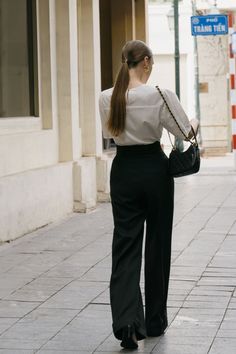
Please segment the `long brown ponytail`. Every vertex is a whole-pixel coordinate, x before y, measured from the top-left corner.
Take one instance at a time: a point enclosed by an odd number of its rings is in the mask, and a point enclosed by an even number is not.
[[[109,118],[107,124],[108,129],[113,136],[118,136],[125,130],[126,112],[126,93],[129,83],[130,79],[129,74],[129,69],[136,67],[146,56],[150,58],[153,56],[151,51],[144,42],[138,40],[134,40],[126,43],[122,50],[122,65],[118,73],[113,90],[111,98]]]

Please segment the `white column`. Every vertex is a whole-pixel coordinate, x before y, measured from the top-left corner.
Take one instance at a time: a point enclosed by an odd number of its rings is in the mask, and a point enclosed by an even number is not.
[[[78,76],[77,43],[77,4],[76,0],[56,0],[56,38],[57,60],[57,92],[58,96],[57,100],[58,104],[59,132],[59,153],[60,161],[72,161],[77,159],[81,156],[80,141],[79,116],[78,93]]]
[[[82,135],[82,152],[83,156],[100,156],[102,153],[102,136],[100,118],[98,104],[99,96],[101,89],[101,76],[100,53],[100,34],[99,11],[99,0],[78,0],[78,10],[79,56],[79,83],[80,111]]]

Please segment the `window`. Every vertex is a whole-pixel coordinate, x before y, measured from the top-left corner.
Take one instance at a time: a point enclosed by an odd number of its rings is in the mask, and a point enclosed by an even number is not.
[[[38,116],[38,94],[37,61],[36,15],[36,0],[0,0],[0,117],[15,117]]]

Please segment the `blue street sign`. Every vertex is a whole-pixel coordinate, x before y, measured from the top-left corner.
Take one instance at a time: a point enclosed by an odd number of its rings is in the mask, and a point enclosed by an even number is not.
[[[191,18],[191,25],[192,35],[194,36],[198,36],[221,35],[228,34],[228,16],[224,15],[220,15],[216,14],[216,15],[193,16]]]

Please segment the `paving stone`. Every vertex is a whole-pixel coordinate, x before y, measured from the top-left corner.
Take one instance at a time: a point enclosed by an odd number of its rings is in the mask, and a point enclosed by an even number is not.
[[[0,354],[33,354],[36,352],[32,350],[23,350],[25,349],[21,350],[17,349],[18,350],[6,349],[0,349]]]
[[[217,328],[212,326],[197,327],[197,326],[189,328],[190,327],[181,328],[173,327],[171,326],[167,331],[168,336],[175,337],[180,337],[180,338],[184,336],[187,337],[191,337],[195,336],[199,338],[200,339],[203,337],[210,337],[213,339],[215,336],[217,332]]]
[[[220,329],[217,334],[217,338],[234,338],[235,340],[235,329]]]
[[[36,350],[40,348],[42,344],[40,340],[34,340],[14,339],[2,339],[0,336],[0,349],[5,351],[3,351],[4,354],[6,349],[18,351],[23,350],[33,350],[34,354]]]
[[[104,304],[110,305],[110,295],[109,288],[108,288],[93,300],[92,299],[91,303],[95,303]]]
[[[228,306],[229,309],[236,309],[236,298],[232,298]]]
[[[236,339],[234,338],[217,338],[215,339],[210,351],[209,350],[209,354],[222,354],[223,352],[229,354],[235,354],[236,350]]]
[[[79,278],[81,279],[79,280],[92,281],[97,281],[99,278],[99,281],[108,282],[110,281],[111,271],[111,269],[109,268],[103,268],[95,266]]]
[[[24,301],[26,302],[20,301],[5,301],[1,300],[0,303],[0,317],[4,317],[9,318],[14,317],[12,318],[17,318],[25,316],[27,314],[37,307],[38,307],[40,303],[36,302],[30,302]]]
[[[169,295],[182,295],[186,297],[189,293],[191,290],[192,289],[187,289],[171,288],[170,286],[169,291]]]
[[[226,294],[230,296],[231,296],[235,288],[234,286],[230,286],[212,285],[197,285],[196,287],[192,289],[191,294],[196,293],[194,292],[202,293],[206,292],[213,295],[214,296],[225,296]]]
[[[197,282],[199,280],[199,276],[195,276],[183,275],[171,275],[170,278],[170,280],[177,280],[188,281],[192,281]]]
[[[204,229],[202,230],[201,230],[195,238],[196,240],[200,240],[204,239],[206,241],[212,241],[214,240],[217,244],[221,244],[225,238],[225,234],[224,233],[210,232],[209,232]]]
[[[214,321],[211,319],[212,320],[208,320],[206,316],[205,317],[201,316],[198,318],[191,316],[183,316],[179,314],[178,313],[174,320],[171,324],[170,328],[212,328],[219,329],[221,319],[219,319]]]
[[[231,321],[236,321],[236,309],[227,309],[226,313],[225,314],[224,320]]]
[[[172,321],[173,321],[177,314],[179,310],[179,308],[169,307],[167,307],[168,319],[169,325],[170,325]]]
[[[204,308],[209,309],[213,308],[214,309],[220,308],[221,309],[225,309],[226,305],[224,302],[208,301],[185,301],[182,306],[182,308],[191,308],[202,309]]]
[[[186,299],[186,295],[184,294],[169,294],[168,297],[168,301],[181,301],[181,302],[185,300]]]
[[[202,274],[203,276],[212,277],[223,277],[227,278],[227,277],[231,278],[232,277],[236,277],[236,269],[232,268],[231,269],[219,268],[214,268],[208,267],[206,271]],[[218,270],[215,270],[216,269]]]
[[[225,313],[225,309],[221,308],[214,309],[214,308],[208,309],[210,308],[181,308],[178,313],[178,315],[183,316],[191,317],[199,320],[203,318],[206,319],[208,318],[209,320],[214,319],[215,322],[215,319],[222,319]]]
[[[0,338],[4,340],[5,339],[26,340],[37,341],[42,345],[48,340],[52,337],[63,327],[75,317],[78,312],[70,310],[64,310],[60,309],[60,311],[48,308],[46,312],[45,309],[38,309],[33,311],[28,315],[23,318],[2,334]]]
[[[104,259],[110,254],[111,250],[108,248],[109,249],[104,249],[101,245],[97,245],[94,249],[87,247],[80,251],[74,254],[70,257],[67,260],[68,264],[77,265],[78,261],[82,268],[83,267],[91,267],[100,262]]]
[[[96,350],[95,352],[99,352],[99,353],[103,352],[107,354],[111,352],[116,352],[116,353],[120,352],[120,341],[119,341],[112,335],[110,335]],[[160,339],[161,338],[148,338],[144,340],[138,342],[139,347],[137,352],[144,353],[150,353],[152,350],[156,345]]]
[[[171,279],[170,282],[169,287],[170,285],[170,289],[181,289],[181,290],[183,289],[190,290],[194,287],[195,283],[196,282],[190,281],[185,281],[173,279]]]
[[[230,299],[232,295],[232,291],[224,291],[207,289],[203,286],[199,286],[194,288],[193,288],[191,292],[190,291],[189,296],[205,296],[209,298],[213,298],[217,301],[218,297],[220,300],[221,298],[226,299]]]
[[[28,284],[24,286],[20,289],[15,291],[9,296],[5,296],[4,299],[12,300],[27,301],[37,301],[41,302],[44,301],[56,293],[66,285],[71,282],[74,278],[51,278],[39,277],[33,281]]]
[[[122,349],[118,351],[112,351],[108,353],[110,354],[117,354],[121,353],[121,351]],[[92,353],[106,354],[107,354],[107,352],[95,351]],[[123,350],[124,354],[125,353],[127,352],[128,354],[128,350]]]
[[[236,317],[234,321],[232,320],[230,320],[224,319],[222,323],[221,324],[220,329],[223,330],[234,330],[235,333],[236,329]]]
[[[235,254],[229,254],[218,253],[220,254],[216,254],[213,259],[210,263],[210,266],[215,267],[220,267],[225,268],[226,263],[227,265],[227,267],[230,268],[236,268],[236,259]]]
[[[168,308],[175,307],[173,308],[180,307],[178,308],[182,307],[182,306],[184,302],[182,301],[178,301],[172,300],[174,301],[168,300],[167,306],[170,307]]]
[[[91,354],[94,352],[92,351],[85,351],[71,350],[73,351],[69,350],[62,350],[64,351],[59,350],[55,349],[57,350],[46,350],[45,349],[37,351],[37,353],[44,354]],[[1,354],[1,351],[0,353]]]
[[[234,235],[235,237],[236,233],[236,221],[232,226],[229,232],[230,235]]]
[[[6,330],[12,326],[13,324],[19,320],[19,318],[10,318],[0,317],[0,334],[1,334]]]
[[[210,347],[210,346],[212,342],[212,337],[210,336],[205,336],[201,337],[193,335],[194,336],[184,336],[186,335],[179,337],[180,336],[169,335],[167,331],[167,334],[161,337],[159,342],[158,345],[165,347],[169,345],[175,345],[173,346],[180,345],[188,345],[196,347],[200,347],[202,346],[206,347]]]
[[[198,253],[192,254],[191,254],[186,251],[186,252],[183,253],[175,260],[174,265],[185,266],[191,266],[195,264],[199,264],[200,267],[206,266],[210,261],[211,259],[211,255],[202,255]]]
[[[98,347],[111,333],[111,321],[110,308],[107,306],[94,305],[90,305],[75,318],[45,345],[42,349],[47,349],[72,350],[77,350],[92,351],[98,348]]]
[[[191,266],[187,267],[179,266],[172,265],[171,270],[171,275],[172,277],[179,276],[183,276],[181,275],[188,276],[192,276],[197,277],[201,275],[205,269],[205,267],[197,267]]]
[[[188,253],[192,252],[193,254],[198,253],[202,256],[203,255],[210,255],[215,254],[218,249],[221,242],[221,240],[217,242],[217,240],[216,239],[212,237],[211,239],[201,237],[203,238],[198,238],[192,241],[191,246],[190,244],[187,250]]]
[[[108,255],[108,256],[103,259],[99,262],[97,263],[96,267],[101,268],[109,268],[110,270],[111,266],[111,254]],[[111,238],[111,236],[108,237]]]
[[[90,266],[84,267],[82,267],[77,261],[77,264],[70,264],[70,263],[66,261],[59,264],[52,268],[47,272],[43,274],[44,277],[55,278],[68,278],[77,279],[84,275],[90,268]]]
[[[216,285],[231,286],[235,287],[236,285],[236,277],[206,277],[204,276],[199,280],[198,285]]]
[[[1,286],[0,291],[0,295],[3,290],[3,293],[8,294],[18,289],[31,282],[34,278],[30,276],[25,276],[25,274],[24,273],[19,276],[12,276],[8,274],[10,273],[5,273],[0,275]]]
[[[58,264],[64,259],[68,257],[70,253],[66,252],[67,251],[61,252],[46,251],[36,254],[32,255],[30,258],[23,262],[21,264],[14,267],[5,274],[16,277],[22,277],[22,276],[35,278],[39,276],[48,271],[57,264]]]
[[[195,295],[191,293],[191,294],[187,296],[186,301],[187,302],[199,302],[200,304],[203,302],[212,302],[213,300],[213,303],[221,303],[226,307],[229,302],[230,296],[217,296],[217,298],[215,298],[215,296],[211,294],[206,294],[206,293],[203,295]]]
[[[157,344],[152,353],[167,354],[207,354],[209,349],[209,346],[207,345],[197,345],[197,346],[193,344],[192,345],[170,344]]]
[[[77,281],[73,281],[62,289],[62,290],[43,303],[40,308],[45,308],[78,309],[82,309],[97,298],[101,294],[108,288],[108,284],[105,282],[95,282]]]

